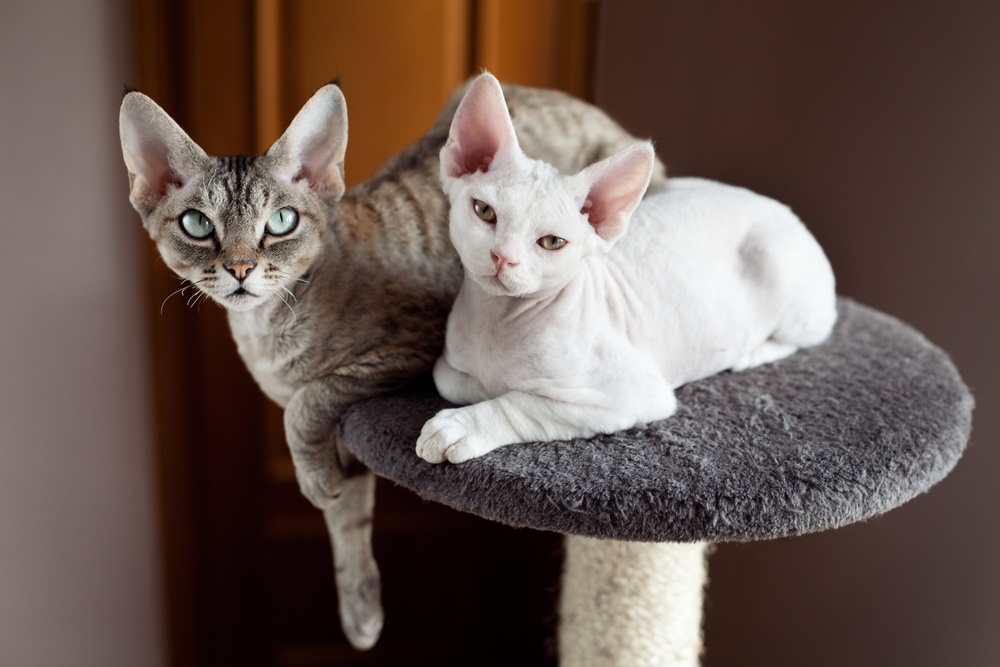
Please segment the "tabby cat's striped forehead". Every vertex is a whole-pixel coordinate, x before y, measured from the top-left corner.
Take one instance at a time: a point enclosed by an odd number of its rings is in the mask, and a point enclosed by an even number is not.
[[[214,158],[214,165],[207,171],[203,184],[202,195],[207,202],[215,207],[224,207],[239,213],[250,214],[257,212],[271,200],[276,185],[272,176],[260,163],[259,157],[238,155]]]

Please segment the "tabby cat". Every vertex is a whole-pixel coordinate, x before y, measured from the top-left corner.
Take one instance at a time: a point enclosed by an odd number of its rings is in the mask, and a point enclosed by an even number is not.
[[[383,165],[372,179],[345,192],[343,165],[347,141],[346,103],[338,85],[327,84],[309,99],[277,142],[263,156],[209,157],[149,96],[127,91],[120,112],[121,145],[130,180],[130,200],[169,268],[226,309],[239,353],[266,395],[283,407],[286,437],[302,493],[323,512],[332,543],[342,627],[350,643],[361,650],[375,645],[383,624],[379,575],[370,546],[375,477],[358,463],[338,434],[339,415],[353,402],[396,389],[414,377],[429,372],[442,349],[446,318],[461,281],[461,265],[448,237],[448,202],[439,184],[439,154],[463,91],[458,90],[428,133]],[[525,151],[572,173],[630,143],[634,139],[597,108],[559,92],[509,86],[506,96]],[[661,164],[655,178],[665,178]]]

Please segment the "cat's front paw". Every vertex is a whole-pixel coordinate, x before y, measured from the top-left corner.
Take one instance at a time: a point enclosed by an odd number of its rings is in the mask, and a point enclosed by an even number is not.
[[[468,413],[468,408],[442,410],[434,417],[426,422],[417,441],[416,452],[423,459],[431,463],[440,463],[446,460],[452,463],[460,463],[481,456],[498,447],[501,443],[494,443],[475,431],[473,421]]]

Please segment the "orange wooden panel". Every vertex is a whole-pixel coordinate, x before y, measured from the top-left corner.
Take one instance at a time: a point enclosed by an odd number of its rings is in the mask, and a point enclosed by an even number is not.
[[[470,6],[467,0],[382,0],[378,2],[287,0],[258,0],[256,8],[258,149],[263,149],[275,140],[300,107],[317,88],[339,74],[348,104],[350,135],[346,164],[346,178],[349,185],[365,179],[384,161],[426,130],[451,92],[469,74]]]
[[[252,8],[243,0],[215,0],[208,2],[185,0],[181,15],[183,36],[176,37],[183,45],[183,51],[178,54],[178,75],[183,83],[181,103],[186,116],[184,128],[211,156],[253,153],[253,61]]]
[[[279,0],[254,0],[254,45],[255,146],[258,153],[265,152],[283,130],[282,108],[279,102],[281,98],[282,88],[281,82],[283,61],[281,36],[282,30],[281,12]]]
[[[477,0],[475,27],[476,43],[474,65],[477,69],[487,69],[503,81],[532,86],[557,88],[583,98],[589,98],[593,55],[596,44],[596,27],[598,4],[587,0]]]

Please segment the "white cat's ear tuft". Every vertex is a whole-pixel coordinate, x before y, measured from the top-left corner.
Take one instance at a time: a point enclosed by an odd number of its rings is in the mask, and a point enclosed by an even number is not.
[[[449,180],[477,172],[495,169],[519,150],[513,126],[500,84],[494,76],[484,72],[473,82],[463,98],[454,116],[447,141],[440,154],[442,183],[448,184]]]
[[[266,153],[267,158],[274,161],[276,174],[289,182],[307,182],[310,188],[323,199],[338,200],[345,191],[344,166],[348,135],[347,107],[343,94],[336,84],[327,84],[318,90],[305,104],[295,117],[285,132]]]
[[[586,168],[574,178],[581,179],[586,186],[586,194],[580,212],[587,215],[589,224],[594,228],[599,237],[611,245],[625,233],[631,215],[641,200],[649,183],[655,163],[655,154],[650,142],[638,142],[622,149],[605,159]]]
[[[123,99],[120,111],[119,127],[123,157],[130,176],[130,200],[138,212],[144,216],[153,210],[172,187],[180,187],[198,172],[208,156],[180,127],[167,113],[148,97],[138,92],[133,91],[127,93]]]

